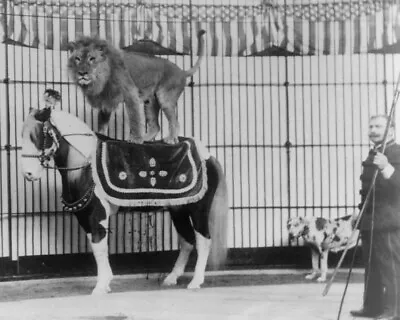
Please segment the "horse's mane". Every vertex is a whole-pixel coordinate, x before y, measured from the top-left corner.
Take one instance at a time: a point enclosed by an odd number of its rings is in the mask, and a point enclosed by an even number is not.
[[[97,137],[94,133],[86,123],[81,120],[77,117],[65,111],[53,110],[50,117],[50,122],[59,130],[61,134],[66,140],[83,154],[88,157],[89,157],[96,146]]]
[[[77,117],[67,112],[59,110],[53,110],[51,113],[50,120],[52,124],[56,126],[59,131],[64,135],[66,134],[83,133],[93,133],[93,132],[88,125]]]

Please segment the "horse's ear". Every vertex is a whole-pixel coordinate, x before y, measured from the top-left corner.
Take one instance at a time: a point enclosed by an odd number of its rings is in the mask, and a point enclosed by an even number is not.
[[[44,122],[48,120],[49,120],[51,113],[51,108],[45,108],[40,110],[35,114],[35,118],[39,121]]]

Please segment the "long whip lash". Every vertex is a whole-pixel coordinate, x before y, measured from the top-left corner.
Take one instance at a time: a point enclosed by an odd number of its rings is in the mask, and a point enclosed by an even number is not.
[[[395,90],[391,108],[388,117],[387,125],[386,125],[382,149],[383,154],[386,148],[389,129],[393,121],[395,110],[400,94],[399,87],[400,89],[400,73],[399,73]],[[358,231],[357,228],[363,215],[370,197],[373,192],[375,186],[376,180],[378,173],[378,168],[376,168],[369,189],[362,207],[354,225],[354,229],[351,234],[350,239],[354,237]],[[350,247],[351,242],[348,242],[334,271],[330,279],[327,283],[323,291],[322,295],[326,296],[329,291],[338,272]],[[340,309],[341,310],[350,277],[354,262],[354,255],[353,258],[347,279],[344,293],[342,298],[341,303]],[[359,233],[357,240],[355,250],[356,250],[359,241],[360,235]],[[340,310],[338,318],[340,318]]]

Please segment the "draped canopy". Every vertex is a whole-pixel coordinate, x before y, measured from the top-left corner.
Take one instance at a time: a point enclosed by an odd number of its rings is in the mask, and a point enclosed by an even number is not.
[[[393,0],[367,0],[323,1],[306,0],[298,1],[261,1],[257,3],[253,1],[248,4],[202,4],[174,3],[146,1],[110,0],[73,1],[63,0],[35,1],[31,0],[5,0],[0,3],[0,34],[4,42],[31,47],[59,50],[65,50],[68,42],[82,35],[98,35],[109,40],[117,47],[148,51],[161,54],[188,54],[197,52],[196,32],[201,29],[207,30],[207,53],[212,56],[280,55],[285,54],[314,55],[327,54],[348,54],[372,52],[400,52],[398,41],[400,37],[400,23],[399,4]]]

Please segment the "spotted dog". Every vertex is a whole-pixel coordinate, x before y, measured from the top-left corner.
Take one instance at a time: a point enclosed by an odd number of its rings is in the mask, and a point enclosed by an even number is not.
[[[306,276],[306,279],[314,279],[318,276],[319,270],[319,261],[321,266],[320,270],[321,274],[317,279],[318,282],[322,282],[326,281],[327,272],[328,268],[327,264],[328,260],[328,254],[330,251],[335,252],[343,251],[349,242],[349,248],[355,247],[358,235],[356,231],[352,237],[354,216],[350,215],[332,220],[320,217],[298,217],[290,218],[287,223],[287,227],[289,234],[289,241],[303,237],[305,245],[310,246],[312,255],[312,272]]]

